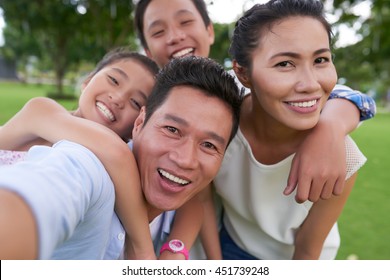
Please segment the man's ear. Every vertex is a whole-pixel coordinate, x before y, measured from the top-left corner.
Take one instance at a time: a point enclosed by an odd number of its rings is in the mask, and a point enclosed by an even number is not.
[[[133,140],[139,134],[142,129],[145,119],[145,107],[144,105],[141,109],[139,114],[134,123],[134,125],[132,134]]]
[[[233,60],[233,69],[239,81],[247,88],[251,88],[251,84],[249,76],[248,69],[239,65],[237,61],[235,60]]]

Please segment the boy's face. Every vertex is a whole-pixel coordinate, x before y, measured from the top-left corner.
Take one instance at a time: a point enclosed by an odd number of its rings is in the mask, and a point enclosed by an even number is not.
[[[197,56],[208,57],[210,51],[210,47],[214,42],[214,32],[212,24],[206,27],[200,14],[191,0],[152,0],[145,11],[143,22],[144,35],[147,45],[146,54],[152,59],[161,67],[167,64],[173,58],[193,55]]]
[[[175,86],[171,91],[164,103],[152,114],[148,121],[144,126],[145,114],[144,108],[136,120],[133,132],[133,150],[139,169],[141,180],[142,189],[149,206],[149,212],[176,209],[189,200],[211,182],[219,170],[230,136],[232,129],[232,115],[230,108],[218,98],[207,96],[203,91],[187,86]]]

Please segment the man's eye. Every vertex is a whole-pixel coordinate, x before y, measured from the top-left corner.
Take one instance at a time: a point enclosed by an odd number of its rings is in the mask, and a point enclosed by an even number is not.
[[[203,146],[209,149],[217,150],[216,146],[213,144],[209,142],[205,142],[204,144],[203,142]]]
[[[169,132],[174,133],[178,133],[178,129],[174,128],[176,127],[166,126],[166,128]]]

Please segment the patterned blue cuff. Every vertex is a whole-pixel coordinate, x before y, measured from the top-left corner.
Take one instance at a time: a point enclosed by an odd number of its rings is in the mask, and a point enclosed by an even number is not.
[[[353,90],[346,86],[336,85],[331,94],[329,99],[338,98],[342,98],[350,101],[354,103],[360,111],[360,122],[371,118],[376,114],[376,105],[374,99],[367,95],[355,90]]]

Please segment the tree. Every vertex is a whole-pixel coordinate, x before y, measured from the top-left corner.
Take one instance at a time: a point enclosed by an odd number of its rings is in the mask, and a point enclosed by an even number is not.
[[[336,11],[341,11],[341,16],[337,24],[346,24],[350,26],[358,26],[357,32],[361,38],[359,42],[353,45],[342,48],[336,49],[336,65],[340,74],[348,79],[348,85],[353,84],[354,87],[359,87],[363,90],[374,89],[378,92],[379,98],[384,98],[387,90],[390,89],[390,75],[389,71],[390,67],[390,29],[387,27],[390,26],[390,2],[386,0],[366,1],[368,0],[350,0],[346,1],[338,0],[334,0],[333,4]],[[355,14],[353,8],[357,5],[362,4],[362,2],[369,2],[371,6],[369,18],[362,18]]]
[[[63,97],[63,79],[70,67],[76,66],[82,61],[97,61],[110,49],[115,46],[131,45],[135,46],[132,18],[133,4],[131,0],[58,0],[54,1],[36,0],[0,0],[0,6],[3,10],[6,27],[4,32],[5,45],[2,50],[6,57],[16,58],[24,64],[30,55],[37,56],[41,62],[45,60],[47,69],[53,69],[56,77],[57,94]]]

